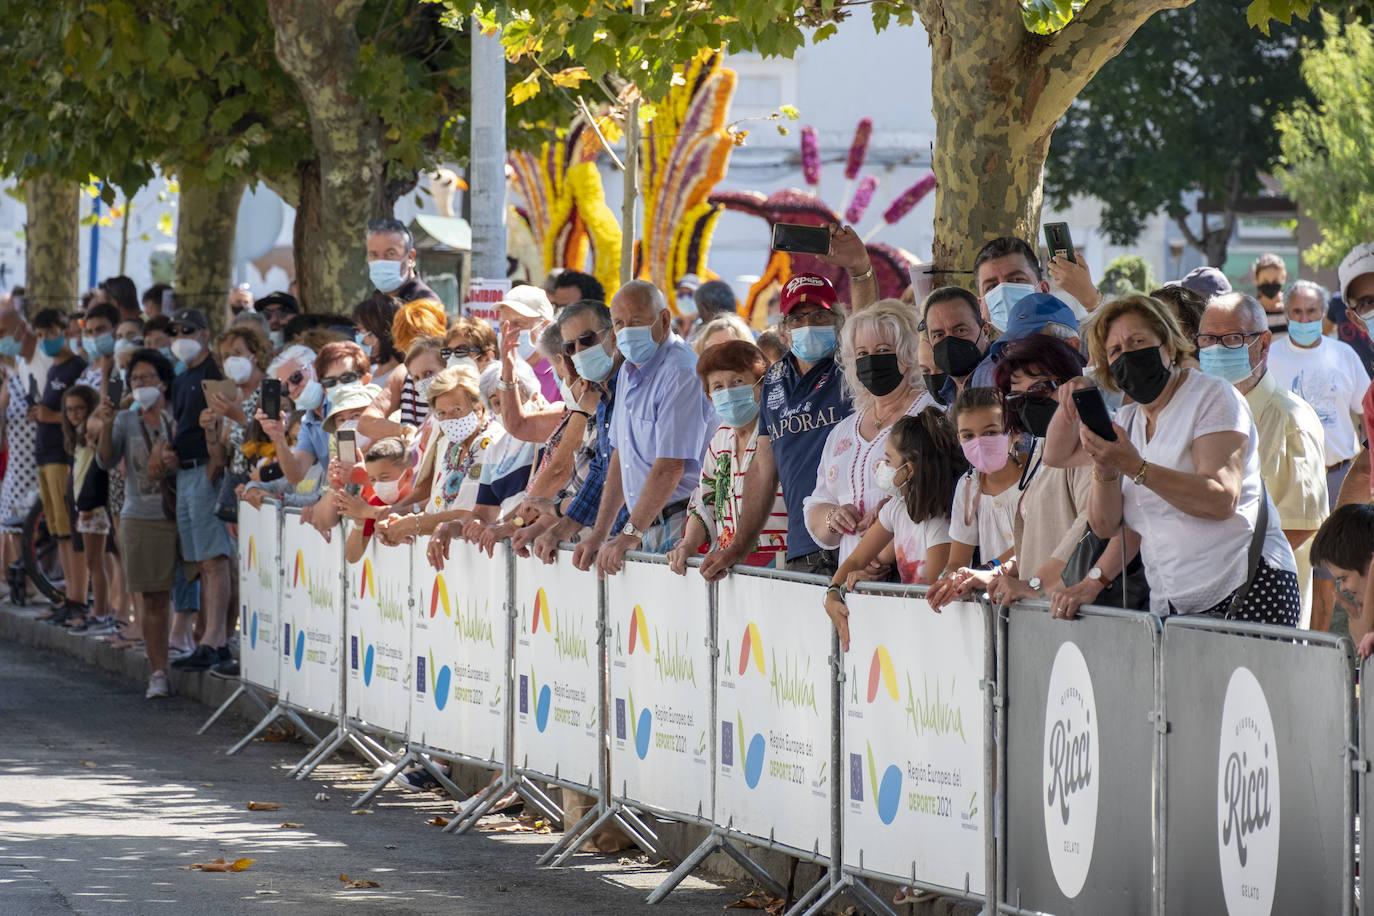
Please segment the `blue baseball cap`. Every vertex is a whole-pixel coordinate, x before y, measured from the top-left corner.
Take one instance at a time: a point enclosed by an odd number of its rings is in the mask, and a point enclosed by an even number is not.
[[[1077,317],[1072,308],[1058,298],[1048,293],[1034,293],[1021,299],[1013,305],[1006,329],[991,348],[994,353],[1000,352],[1003,345],[1044,331],[1047,325],[1056,324],[1069,328],[1077,334],[1079,327]]]

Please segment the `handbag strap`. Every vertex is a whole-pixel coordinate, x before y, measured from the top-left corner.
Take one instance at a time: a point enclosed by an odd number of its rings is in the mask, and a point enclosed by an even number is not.
[[[1261,480],[1261,496],[1258,509],[1256,523],[1252,536],[1249,549],[1246,579],[1235,592],[1227,616],[1232,617],[1239,612],[1253,584],[1261,557],[1264,541],[1267,535],[1269,498],[1265,484]]]

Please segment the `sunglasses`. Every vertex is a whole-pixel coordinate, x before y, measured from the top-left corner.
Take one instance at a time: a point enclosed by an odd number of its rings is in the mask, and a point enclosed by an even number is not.
[[[482,348],[474,346],[459,346],[455,347],[444,347],[439,350],[441,359],[446,361],[451,358],[458,358],[475,357],[483,352]]]
[[[168,325],[168,331],[169,335],[174,337],[179,336],[193,336],[198,333],[200,329],[196,327],[188,325]]]
[[[340,384],[351,384],[361,379],[361,374],[356,372],[347,372],[334,376],[326,377],[320,380],[323,388],[328,389]]]
[[[288,385],[293,386],[299,385],[305,380],[305,376],[304,372],[298,370],[290,375],[286,380]]]
[[[600,342],[605,332],[599,331],[588,331],[570,341],[565,341],[563,345],[564,354],[571,357],[581,350],[589,349]]]

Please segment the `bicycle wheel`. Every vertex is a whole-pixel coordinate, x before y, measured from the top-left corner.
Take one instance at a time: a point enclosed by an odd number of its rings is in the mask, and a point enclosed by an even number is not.
[[[47,598],[57,600],[65,597],[65,580],[58,550],[58,541],[48,533],[41,501],[35,501],[25,519],[21,538],[24,565],[29,578],[40,593]]]

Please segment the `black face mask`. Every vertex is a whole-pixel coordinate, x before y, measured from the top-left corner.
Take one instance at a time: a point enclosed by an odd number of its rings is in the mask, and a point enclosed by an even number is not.
[[[941,392],[947,381],[948,377],[947,373],[931,373],[923,374],[923,378],[927,391],[936,402],[942,406],[947,406],[945,401],[942,396]]]
[[[933,356],[935,364],[950,376],[961,378],[970,375],[981,361],[983,356],[976,344],[962,338],[951,336],[946,336],[933,346]]]
[[[858,381],[874,396],[881,397],[891,393],[903,382],[904,377],[899,367],[897,355],[893,353],[884,353],[857,357],[855,363]]]
[[[1041,438],[1046,436],[1051,421],[1059,405],[1055,398],[1030,396],[1024,398],[1018,408],[1018,414],[1022,427],[1032,435]]]
[[[1122,353],[1110,366],[1113,378],[1124,393],[1138,403],[1149,404],[1156,400],[1167,385],[1171,377],[1171,371],[1165,367],[1158,347],[1153,346]]]
[[[1261,297],[1271,299],[1277,297],[1282,288],[1282,284],[1275,282],[1257,284],[1257,290]]]

